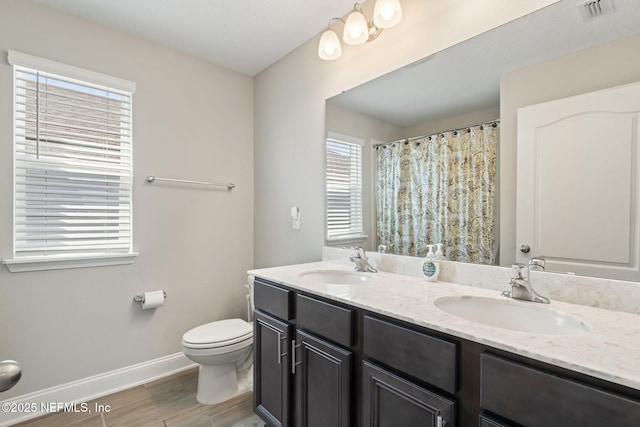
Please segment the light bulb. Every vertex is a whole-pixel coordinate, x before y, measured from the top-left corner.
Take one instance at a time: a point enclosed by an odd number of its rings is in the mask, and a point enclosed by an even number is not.
[[[394,26],[399,23],[402,18],[402,11],[399,0],[377,0],[374,9],[374,16],[373,21],[377,28],[389,28]]]
[[[318,54],[321,59],[327,60],[331,60],[336,59],[340,57],[342,52],[341,48],[340,41],[336,33],[332,29],[327,29],[322,35],[319,42]]]
[[[382,10],[381,11],[380,16],[384,21],[388,21],[392,18],[394,14],[394,10],[390,7],[386,7]]]
[[[368,38],[368,27],[366,19],[360,11],[356,9],[348,16],[344,26],[343,39],[346,44],[353,45],[358,45],[366,42]]]

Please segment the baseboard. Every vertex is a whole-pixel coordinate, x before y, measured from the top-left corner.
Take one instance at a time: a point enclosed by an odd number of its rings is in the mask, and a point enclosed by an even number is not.
[[[48,407],[52,402],[67,404],[79,403],[88,401],[183,371],[197,365],[180,353],[171,355],[82,379],[2,401],[3,408],[16,409],[22,409],[26,403],[30,409],[35,409],[35,412],[8,412],[0,409],[0,427],[5,427],[48,413],[39,409]]]

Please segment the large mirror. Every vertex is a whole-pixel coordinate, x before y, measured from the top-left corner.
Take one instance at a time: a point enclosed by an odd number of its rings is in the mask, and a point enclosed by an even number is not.
[[[404,143],[406,139],[422,142],[419,137],[454,130],[470,133],[472,125],[483,124],[491,126],[498,120],[499,137],[495,167],[495,256],[492,263],[508,266],[516,261],[515,218],[515,149],[517,109],[522,106],[571,95],[563,90],[563,82],[572,76],[551,74],[542,77],[555,82],[557,95],[545,94],[541,101],[526,101],[536,98],[535,78],[541,78],[535,64],[549,64],[549,71],[564,66],[576,72],[595,66],[604,70],[602,80],[593,79],[592,85],[577,89],[577,93],[597,90],[616,85],[618,78],[625,83],[628,64],[635,70],[640,69],[640,60],[635,52],[640,50],[640,9],[636,0],[614,0],[602,3],[605,14],[591,18],[572,0],[562,1],[335,96],[326,101],[326,135],[343,135],[364,141],[363,170],[364,232],[369,237],[361,244],[368,250],[377,250],[379,244],[376,226],[377,151],[388,142]],[[579,58],[573,63],[573,54],[593,50],[598,64],[589,64],[589,57]],[[616,50],[608,66],[607,49]],[[620,54],[626,49],[629,55]]]

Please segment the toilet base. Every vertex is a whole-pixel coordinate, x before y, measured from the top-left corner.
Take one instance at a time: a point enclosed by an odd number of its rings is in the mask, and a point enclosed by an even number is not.
[[[199,368],[199,374],[196,398],[199,403],[206,404],[211,404],[220,403],[229,399],[237,395],[240,391],[238,385],[236,369],[235,364],[229,364],[227,365],[201,365]]]

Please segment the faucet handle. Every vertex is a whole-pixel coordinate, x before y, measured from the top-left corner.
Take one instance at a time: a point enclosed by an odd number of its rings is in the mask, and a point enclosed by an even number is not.
[[[365,259],[366,259],[366,257],[365,252],[363,248],[359,246],[355,247],[350,248],[354,251],[354,254],[352,254],[356,257],[359,257]]]
[[[539,256],[538,257],[534,257],[529,260],[528,265],[529,270],[533,270],[544,271],[545,269],[545,260],[543,257]]]
[[[513,272],[515,280],[516,279],[526,279],[528,275],[528,270],[526,265],[520,264],[515,264],[512,267]]]

